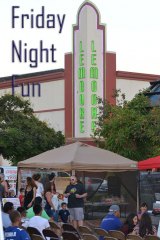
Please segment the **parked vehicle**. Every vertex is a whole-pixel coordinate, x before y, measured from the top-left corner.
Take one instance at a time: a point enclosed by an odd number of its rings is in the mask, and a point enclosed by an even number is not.
[[[91,192],[92,191],[97,192],[95,191],[102,192],[107,192],[108,188],[108,185],[107,180],[104,180],[100,178],[94,178],[86,177],[85,180],[85,188],[87,192]]]

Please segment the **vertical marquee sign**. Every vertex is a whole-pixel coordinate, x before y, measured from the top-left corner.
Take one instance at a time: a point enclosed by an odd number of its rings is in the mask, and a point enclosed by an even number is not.
[[[101,25],[99,21],[100,17],[98,11],[93,4],[89,2],[85,2],[80,8],[78,12],[77,20],[77,24],[73,30],[73,61],[74,97],[74,137],[77,138],[90,137],[94,130],[95,130],[98,113],[97,102],[97,97],[104,99],[104,95],[105,63],[105,26]]]

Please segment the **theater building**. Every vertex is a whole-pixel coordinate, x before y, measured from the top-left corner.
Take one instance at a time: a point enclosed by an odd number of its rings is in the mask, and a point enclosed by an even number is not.
[[[64,59],[65,65],[64,69],[59,69],[47,71],[24,74],[13,77],[14,76],[4,77],[0,78],[0,97],[6,93],[18,94],[25,96],[25,99],[30,99],[35,115],[41,120],[48,122],[49,126],[54,128],[56,130],[61,130],[69,141],[75,139],[83,140],[87,142],[91,140],[90,136],[94,130],[97,119],[98,111],[97,96],[107,100],[113,104],[116,104],[116,100],[112,97],[115,90],[120,88],[122,93],[125,93],[127,100],[131,100],[138,91],[150,86],[150,83],[154,82],[160,78],[160,75],[121,71],[116,69],[116,53],[108,51],[106,48],[106,37],[105,26],[100,21],[100,15],[95,5],[90,2],[85,1],[80,7],[77,14],[77,21],[73,28],[73,52],[65,54]]]

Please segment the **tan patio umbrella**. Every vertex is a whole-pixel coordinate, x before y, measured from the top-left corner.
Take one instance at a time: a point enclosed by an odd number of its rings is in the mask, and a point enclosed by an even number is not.
[[[63,146],[52,150],[47,151],[43,153],[25,160],[18,163],[18,167],[23,168],[43,168],[67,171],[75,170],[78,171],[86,171],[99,172],[110,171],[114,172],[125,171],[130,171],[137,170],[137,162],[128,159],[112,152],[102,149],[85,144],[81,142],[77,142],[72,144]]]

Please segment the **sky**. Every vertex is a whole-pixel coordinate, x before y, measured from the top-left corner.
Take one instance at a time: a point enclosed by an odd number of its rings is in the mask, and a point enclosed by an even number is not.
[[[83,2],[82,0],[1,0],[0,15],[0,30],[1,34],[0,41],[0,77],[9,76],[15,74],[21,74],[64,68],[64,57],[65,53],[72,52],[72,28],[73,24],[76,24],[76,17],[78,9]],[[160,0],[91,0],[99,10],[101,17],[101,23],[106,25],[106,47],[107,51],[116,52],[116,66],[117,70],[122,71],[139,72],[153,74],[160,74]],[[42,40],[45,48],[50,48],[53,43],[56,50],[55,49],[54,60],[57,62],[48,61],[50,62],[37,63],[37,67],[30,67],[30,61],[25,62],[20,62],[16,58],[14,63],[12,60],[12,40],[17,47],[20,39],[22,43],[22,52],[25,48],[24,44],[26,43],[26,56],[28,56],[30,48],[39,48],[40,40]],[[13,6],[20,6],[14,10],[19,17],[23,14],[32,14],[31,9],[33,9],[34,17],[42,12],[42,6],[44,6],[45,14],[55,14],[55,28],[45,28],[39,29],[35,27],[30,29],[30,20],[25,21],[25,28],[20,28],[20,18],[15,19],[15,28],[12,28],[12,10]],[[65,13],[65,17],[62,32],[59,33],[58,13],[61,19]]]

